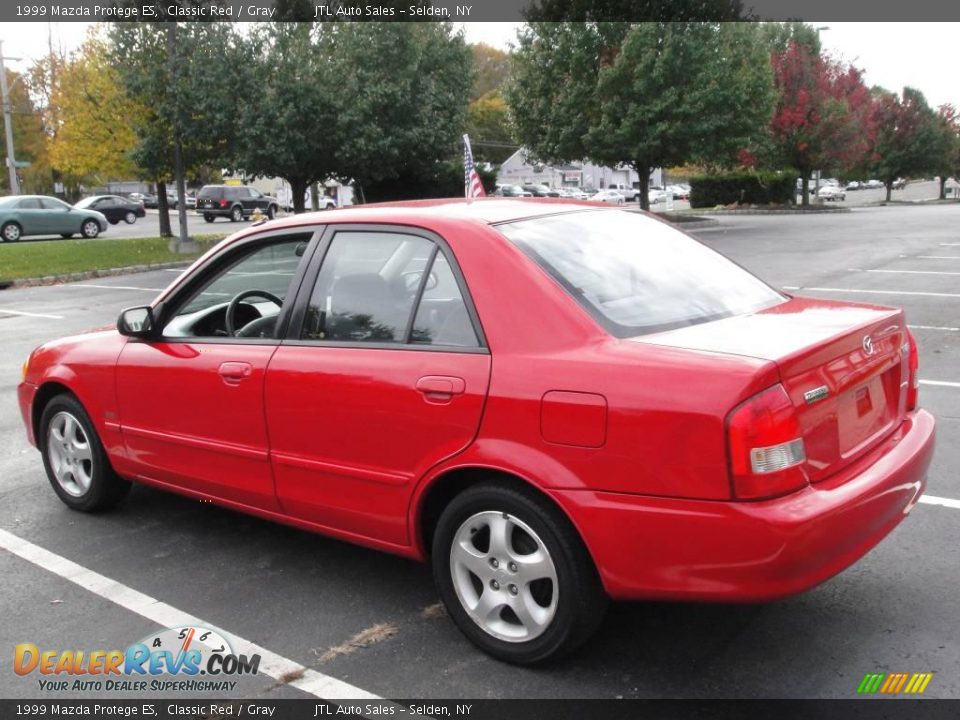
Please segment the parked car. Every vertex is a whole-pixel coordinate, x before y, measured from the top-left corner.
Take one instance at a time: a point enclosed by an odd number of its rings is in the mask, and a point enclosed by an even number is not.
[[[139,193],[135,192],[127,195],[128,199],[141,202],[145,208],[152,209],[156,209],[158,206],[157,196],[149,193]]]
[[[858,181],[850,181],[845,188],[848,191],[855,191],[861,189],[861,183]]]
[[[651,205],[665,203],[669,194],[670,194],[668,190],[652,188],[648,190],[648,200]]]
[[[613,190],[601,190],[591,197],[590,200],[600,202],[621,205],[625,204],[625,198],[620,192]]]
[[[111,224],[118,224],[121,220],[129,224],[134,224],[137,218],[145,216],[144,204],[140,202],[114,195],[89,196],[75,203],[74,207],[82,210],[87,209],[95,210],[103,214]]]
[[[55,197],[31,195],[0,197],[0,242],[15,242],[26,236],[49,235],[59,235],[64,238],[69,238],[78,233],[87,238],[94,238],[107,229],[108,222],[105,216],[97,210],[86,208],[76,208]]]
[[[689,188],[685,188],[680,185],[668,185],[665,191],[670,193],[672,195],[672,199],[677,200],[685,200],[689,199]]]
[[[638,200],[640,192],[639,189],[632,187],[634,186],[623,184],[609,184],[607,190],[614,190],[624,197],[625,201],[629,202],[633,202]]]
[[[535,663],[570,652],[599,627],[608,601],[650,598],[729,602],[768,602],[817,586],[859,559],[903,521],[922,495],[934,446],[935,418],[918,406],[918,351],[902,309],[785,295],[671,225],[641,213],[570,202],[499,200],[385,204],[328,214],[300,215],[235,233],[175,280],[151,304],[122,311],[115,326],[47,343],[30,353],[17,394],[28,440],[38,447],[51,488],[70,509],[91,512],[119,504],[134,481],[418,560],[428,560],[448,616],[480,649],[512,663]],[[380,579],[357,567],[344,581],[375,594]]]
[[[271,219],[275,217],[279,207],[278,199],[264,194],[252,187],[235,185],[205,185],[197,194],[197,212],[202,215],[207,222],[213,222],[216,217],[227,217],[233,222],[239,222],[250,217],[257,208]]]
[[[874,189],[885,188],[884,183],[879,180],[875,179],[871,179],[866,182],[865,187],[869,189]]]
[[[532,197],[532,193],[525,190],[517,185],[506,184],[498,186],[499,193],[504,197]]]
[[[817,196],[821,199],[829,201],[841,201],[845,200],[846,191],[839,187],[832,185],[828,185],[821,187],[818,191]]]
[[[578,200],[588,199],[590,196],[588,195],[579,188],[575,187],[566,186],[558,188],[559,197]]]
[[[905,178],[900,177],[893,181],[891,186],[893,190],[897,190],[902,189],[906,186],[907,182]]]
[[[530,193],[533,197],[560,197],[559,191],[542,184],[535,184],[532,183],[523,185],[523,190]]]

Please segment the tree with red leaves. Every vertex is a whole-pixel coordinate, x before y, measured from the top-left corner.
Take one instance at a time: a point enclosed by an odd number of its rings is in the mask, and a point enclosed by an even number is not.
[[[773,52],[771,59],[778,96],[770,127],[771,135],[781,161],[799,171],[802,178],[802,204],[808,205],[808,183],[811,172],[815,170],[835,171],[860,164],[870,148],[871,96],[858,69],[840,64],[814,52],[809,45],[791,40],[782,52]]]
[[[905,87],[901,97],[894,93],[879,91],[874,97],[872,115],[872,142],[867,164],[868,171],[886,185],[886,200],[890,201],[893,184],[898,178],[924,174],[936,171],[941,151],[940,134],[936,113],[930,108],[921,92],[913,88]]]

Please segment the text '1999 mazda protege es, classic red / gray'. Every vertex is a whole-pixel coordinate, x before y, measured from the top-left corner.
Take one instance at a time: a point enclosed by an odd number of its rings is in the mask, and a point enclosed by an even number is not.
[[[26,362],[18,395],[29,438],[39,448],[52,488],[70,508],[88,511],[110,507],[137,481],[360,544],[431,562],[439,592],[458,628],[486,652],[514,663],[534,663],[571,651],[597,628],[609,599],[765,601],[805,591],[848,567],[894,529],[919,500],[934,447],[935,419],[918,406],[918,351],[901,309],[796,297],[775,290],[732,262],[653,216],[563,200],[413,201],[299,216],[255,225],[225,240],[196,262],[150,305],[125,310],[115,327],[44,344]]]

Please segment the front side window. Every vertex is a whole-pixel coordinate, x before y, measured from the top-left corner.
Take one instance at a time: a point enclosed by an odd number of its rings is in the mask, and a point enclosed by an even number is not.
[[[498,225],[497,229],[555,278],[607,331],[618,337],[631,337],[758,311],[785,302],[785,297],[733,262],[666,224],[631,212],[598,210],[543,217]]]
[[[280,313],[289,297],[290,286],[309,241],[310,235],[298,235],[240,252],[232,261],[212,273],[208,279],[188,297],[166,324],[163,335],[167,337],[244,337],[275,338]]]
[[[408,324],[424,273],[436,249],[434,243],[422,237],[399,233],[379,232],[340,232],[333,237],[310,299],[301,335],[303,339],[344,342],[406,343]]]
[[[64,202],[58,199],[49,197],[43,197],[39,199],[43,208],[49,210],[58,210],[62,211],[69,210],[71,206]]]

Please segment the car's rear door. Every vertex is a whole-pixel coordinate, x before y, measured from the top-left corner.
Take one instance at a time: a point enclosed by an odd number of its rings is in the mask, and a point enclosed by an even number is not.
[[[406,515],[414,484],[431,466],[465,449],[478,431],[489,382],[490,357],[462,276],[441,239],[428,233],[392,226],[371,226],[361,229],[344,226],[329,229],[308,273],[291,320],[289,335],[271,359],[266,378],[266,415],[271,441],[271,456],[279,501],[287,513],[349,535],[401,546],[409,544]]]

